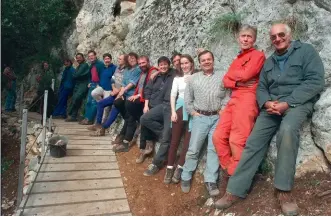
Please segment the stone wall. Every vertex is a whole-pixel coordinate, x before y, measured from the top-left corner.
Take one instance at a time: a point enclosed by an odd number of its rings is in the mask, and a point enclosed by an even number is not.
[[[207,48],[214,52],[216,58],[215,63],[217,69],[225,73],[229,65],[238,52],[238,47],[233,32],[225,25],[233,21],[255,25],[258,27],[258,33],[257,46],[269,56],[272,52],[272,48],[268,34],[269,26],[275,21],[286,20],[294,29],[294,36],[302,41],[313,44],[323,60],[326,72],[326,86],[321,98],[315,105],[315,112],[311,120],[307,121],[301,131],[301,140],[299,154],[297,161],[297,174],[300,175],[307,171],[326,171],[331,160],[331,33],[331,3],[326,0],[303,1],[287,0],[274,1],[270,0],[261,1],[253,0],[208,0],[204,1],[196,0],[149,0],[137,1],[137,8],[135,3],[122,1],[121,6],[121,15],[114,18],[111,11],[116,0],[103,0],[97,1],[85,0],[81,9],[75,21],[75,27],[65,39],[65,44],[68,52],[72,57],[77,51],[86,53],[90,49],[95,49],[100,57],[103,53],[110,52],[114,57],[123,52],[135,51],[139,54],[145,54],[150,56],[153,64],[161,54],[169,56],[174,51],[191,54],[196,58],[196,49],[200,47]],[[272,165],[276,155],[275,139],[274,138],[268,155]],[[221,27],[211,30],[216,22],[221,22]]]

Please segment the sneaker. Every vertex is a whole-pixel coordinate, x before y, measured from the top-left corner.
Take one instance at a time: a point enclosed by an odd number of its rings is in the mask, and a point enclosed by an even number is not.
[[[103,127],[99,124],[95,124],[90,126],[89,126],[86,128],[90,131],[97,131],[97,130],[102,128]]]
[[[285,216],[294,216],[298,215],[299,211],[299,207],[298,207],[296,202],[292,195],[291,191],[284,191],[276,190],[277,195],[277,199],[280,205],[282,212]]]
[[[148,155],[152,153],[153,151],[154,146],[154,142],[149,140],[147,140],[146,143],[145,154]]]
[[[124,135],[118,134],[115,139],[112,143],[113,145],[118,144],[123,141],[124,137]]]
[[[226,209],[232,206],[232,205],[240,200],[240,197],[234,195],[228,192],[226,192],[223,197],[215,202],[215,207],[218,209]]]
[[[217,196],[221,193],[220,192],[218,188],[216,183],[208,182],[206,182],[205,185],[208,191],[210,196],[212,197]]]
[[[177,167],[172,178],[172,182],[176,184],[180,182],[181,178],[181,176],[183,169],[178,167]]]
[[[136,158],[136,163],[139,164],[143,163],[146,157],[144,153],[144,150],[140,150],[140,153],[137,159]]]
[[[156,174],[159,170],[159,169],[156,165],[152,164],[150,164],[147,169],[147,170],[144,171],[143,175],[146,176],[151,176]]]
[[[182,180],[181,182],[181,186],[182,192],[187,193],[189,193],[191,186],[191,180],[186,180],[188,181]]]
[[[164,183],[166,184],[170,184],[173,176],[174,172],[173,168],[167,168],[166,171],[164,179]]]

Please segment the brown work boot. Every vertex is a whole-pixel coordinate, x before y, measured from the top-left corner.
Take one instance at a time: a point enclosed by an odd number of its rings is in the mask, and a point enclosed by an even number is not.
[[[154,146],[154,142],[149,140],[146,141],[145,155],[148,155],[152,153],[153,151]]]
[[[124,135],[118,134],[115,139],[112,143],[114,145],[116,145],[122,142],[124,138]]]
[[[220,173],[219,186],[221,196],[222,194],[223,196],[226,192],[227,185],[229,180],[230,176],[227,172],[226,170],[222,170]]]
[[[234,195],[228,192],[226,192],[223,197],[215,202],[215,207],[218,209],[226,209],[232,206],[232,205],[240,200],[240,197]]]
[[[276,189],[277,199],[281,207],[282,213],[286,216],[294,216],[298,215],[299,209],[295,200],[292,195],[291,191],[283,191]]]
[[[146,156],[143,149],[141,149],[139,155],[136,160],[136,163],[139,164],[143,163],[146,158]]]
[[[100,128],[98,129],[94,132],[90,133],[90,136],[98,137],[103,136],[105,136],[105,133],[106,129],[104,128]]]
[[[89,126],[86,128],[90,131],[97,131],[97,130],[102,128],[101,124],[96,124]]]

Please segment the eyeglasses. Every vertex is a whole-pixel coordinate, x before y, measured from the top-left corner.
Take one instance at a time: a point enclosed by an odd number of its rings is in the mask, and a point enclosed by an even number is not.
[[[270,39],[273,41],[277,39],[277,36],[281,38],[284,38],[286,36],[285,32],[281,32],[273,35],[270,35]]]

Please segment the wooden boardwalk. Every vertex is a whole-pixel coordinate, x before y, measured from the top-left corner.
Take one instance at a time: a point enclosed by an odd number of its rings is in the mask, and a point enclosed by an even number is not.
[[[60,158],[56,158],[46,155],[33,187],[30,193],[23,211],[23,215],[53,215],[57,216],[62,215],[131,215],[125,191],[115,155],[111,148],[111,141],[109,136],[105,137],[90,137],[86,127],[75,123],[68,123],[61,120],[56,120],[53,122],[57,125],[58,133],[69,138],[69,142],[67,148],[67,156]]]

